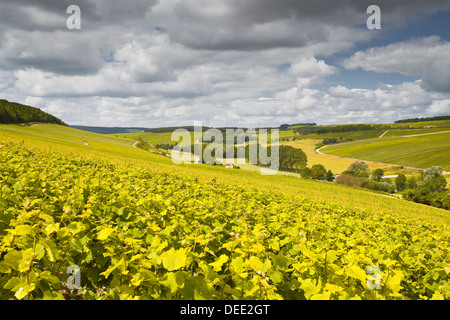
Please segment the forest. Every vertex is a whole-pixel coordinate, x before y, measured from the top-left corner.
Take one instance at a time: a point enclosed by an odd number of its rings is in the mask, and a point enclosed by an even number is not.
[[[294,132],[302,135],[315,134],[339,133],[344,132],[348,132],[365,131],[381,129],[389,128],[389,126],[380,124],[368,125],[370,124],[349,124],[347,125],[323,126],[305,126],[294,130]]]
[[[450,120],[450,115],[448,115],[444,116],[429,117],[421,118],[417,118],[407,119],[395,121],[395,123],[409,123],[420,122],[433,121]]]
[[[65,123],[56,117],[45,112],[37,108],[13,102],[8,101],[0,98],[0,123],[5,124],[32,123],[52,123],[67,126]]]

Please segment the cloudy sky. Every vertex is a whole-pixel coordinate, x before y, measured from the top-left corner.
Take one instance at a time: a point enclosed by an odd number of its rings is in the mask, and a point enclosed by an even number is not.
[[[450,2],[446,0],[404,0],[388,1],[342,0],[338,1],[268,0],[136,0],[130,1],[108,0],[1,0],[0,5],[0,98],[35,106],[60,118],[70,125],[154,127],[192,125],[195,120],[209,126],[278,126],[284,123],[315,122],[319,124],[392,122],[399,119],[450,114]],[[381,29],[369,30],[365,22],[372,15],[366,12],[370,4],[377,4],[381,10]],[[69,5],[78,5],[81,11],[81,30],[67,29]]]

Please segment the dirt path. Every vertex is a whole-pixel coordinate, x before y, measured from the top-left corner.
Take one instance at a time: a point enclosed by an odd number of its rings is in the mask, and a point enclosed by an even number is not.
[[[419,134],[411,135],[401,136],[404,137],[414,137],[421,136],[430,135],[439,134],[446,133],[450,133],[450,131],[444,131],[440,132],[435,132],[429,133]]]
[[[345,157],[329,154],[324,153],[319,150],[332,145],[327,145],[320,148],[316,149],[316,152],[322,155],[344,159],[358,161],[356,160],[364,161],[368,163],[383,165],[389,166],[398,167],[402,166],[402,165],[385,163],[360,159]],[[450,131],[444,131],[440,132],[437,132],[420,134],[403,136],[401,137],[413,137],[429,135],[447,133],[449,133]],[[405,166],[403,165],[403,167],[408,169],[417,170],[426,170],[423,168],[418,168],[409,166]],[[450,172],[445,171],[441,172],[445,175],[450,175]],[[386,130],[379,138],[381,138],[390,130]],[[336,145],[343,144],[343,143],[339,143],[337,144],[333,144]],[[346,142],[344,143],[349,143],[350,142]]]
[[[379,136],[379,138],[382,138],[385,134],[389,132],[389,130],[386,130],[384,133]]]
[[[384,163],[365,160],[353,158],[343,157],[324,153],[320,151],[323,147],[324,148],[328,146],[324,146],[322,147],[315,150],[315,151],[320,154],[326,156],[338,158],[351,160],[358,161],[364,161],[368,163],[390,166],[399,167],[403,165],[401,165]],[[279,171],[279,174],[286,175],[290,175],[300,177],[300,175],[298,174],[287,172]],[[243,170],[257,171],[255,169],[260,167],[255,166],[255,168],[250,167],[253,165],[248,165],[245,169],[245,164]],[[416,170],[425,170],[422,168],[418,168],[406,166],[403,166],[404,168]],[[135,141],[132,146],[133,148],[137,148],[136,146],[139,142],[140,141]],[[445,172],[444,170],[443,174],[450,174],[450,172]]]

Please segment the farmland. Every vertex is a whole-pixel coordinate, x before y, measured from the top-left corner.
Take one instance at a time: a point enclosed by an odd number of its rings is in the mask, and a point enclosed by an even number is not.
[[[321,154],[316,151],[316,144],[320,142],[320,139],[304,139],[298,140],[285,142],[281,142],[281,144],[290,146],[301,149],[305,152],[308,158],[308,165],[318,164],[322,164],[328,169],[335,173],[340,173],[346,170],[353,160],[348,159],[331,157],[325,154]],[[371,169],[382,168],[387,171],[390,167],[385,165],[369,164]]]
[[[421,168],[425,168],[440,164],[446,170],[450,170],[450,131],[441,129],[441,131],[434,130],[430,131],[415,130],[406,132],[402,130],[401,134],[408,133],[408,136],[394,136],[386,134],[382,139],[371,139],[326,147],[322,152],[345,157],[409,166]]]
[[[1,244],[0,281],[2,298],[33,299],[49,299],[68,298],[73,295],[87,299],[424,299],[448,298],[449,239],[448,226],[450,219],[446,211],[338,185],[283,176],[262,176],[255,172],[202,165],[173,165],[170,159],[130,147],[134,139],[84,133],[89,145],[81,144],[81,131],[54,125],[40,124],[28,127],[10,125],[0,126],[1,156],[0,168],[2,221],[0,228]],[[68,278],[65,271],[70,264],[80,266],[83,288],[72,293],[60,284]],[[371,265],[379,266],[382,291],[368,288],[366,270]]]

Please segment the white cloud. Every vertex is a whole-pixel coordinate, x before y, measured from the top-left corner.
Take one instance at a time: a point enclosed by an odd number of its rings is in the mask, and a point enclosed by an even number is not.
[[[62,31],[49,32],[43,31],[32,31],[16,30],[12,29],[3,34],[4,38],[0,47],[0,68],[13,70],[25,68],[35,68],[44,71],[70,75],[95,73],[102,67],[103,63],[99,49],[94,36],[89,33],[83,33],[73,34],[69,36]]]
[[[65,29],[65,1],[40,1],[24,0],[20,7],[12,0],[4,0],[0,5],[0,96],[12,100],[42,107],[69,123],[90,125],[153,126],[184,124],[192,120],[203,120],[206,125],[227,125],[262,126],[306,121],[328,123],[395,119],[425,113],[446,113],[449,86],[449,43],[436,37],[412,40],[356,53],[342,63],[348,69],[360,68],[379,73],[397,73],[422,77],[422,81],[393,85],[381,85],[378,89],[371,90],[335,85],[327,90],[327,80],[339,81],[340,67],[336,66],[334,55],[350,54],[359,43],[370,42],[377,34],[362,27],[367,17],[364,7],[359,0],[342,0],[338,6],[324,5],[321,1],[265,0],[204,0],[186,1],[172,0],[156,1],[138,0],[128,3],[109,0],[79,0],[82,13],[82,30],[72,32]],[[418,0],[387,2],[383,7],[383,22],[390,23],[397,17],[402,21],[416,13],[447,6],[440,0],[431,0],[426,4]]]
[[[231,105],[233,113],[238,114],[245,118],[247,123],[252,121],[261,125],[267,125],[267,117],[271,116],[273,121],[277,123],[291,123],[307,121],[312,121],[324,124],[361,122],[384,123],[400,119],[411,117],[418,114],[436,114],[448,112],[450,99],[437,100],[440,94],[424,91],[419,81],[396,85],[383,85],[374,90],[354,88],[348,88],[340,85],[329,89],[328,93],[323,91],[305,88],[294,87],[276,94],[272,97],[254,99],[236,100]]]
[[[371,71],[379,73],[398,73],[409,76],[421,76],[423,80],[422,84],[425,89],[433,91],[450,92],[450,42],[441,40],[437,35],[428,37],[390,44],[384,47],[378,47],[354,53],[350,58],[343,60],[342,65],[348,69],[355,69],[360,68],[367,71]]]
[[[433,102],[427,110],[429,113],[434,114],[440,115],[445,113],[446,114],[450,113],[450,99],[447,99],[443,100],[433,101]]]
[[[318,60],[313,57],[302,57],[295,60],[291,65],[288,72],[297,78],[297,87],[305,87],[309,86],[314,83],[319,82],[326,77],[337,73],[337,68],[326,64],[323,60]]]

